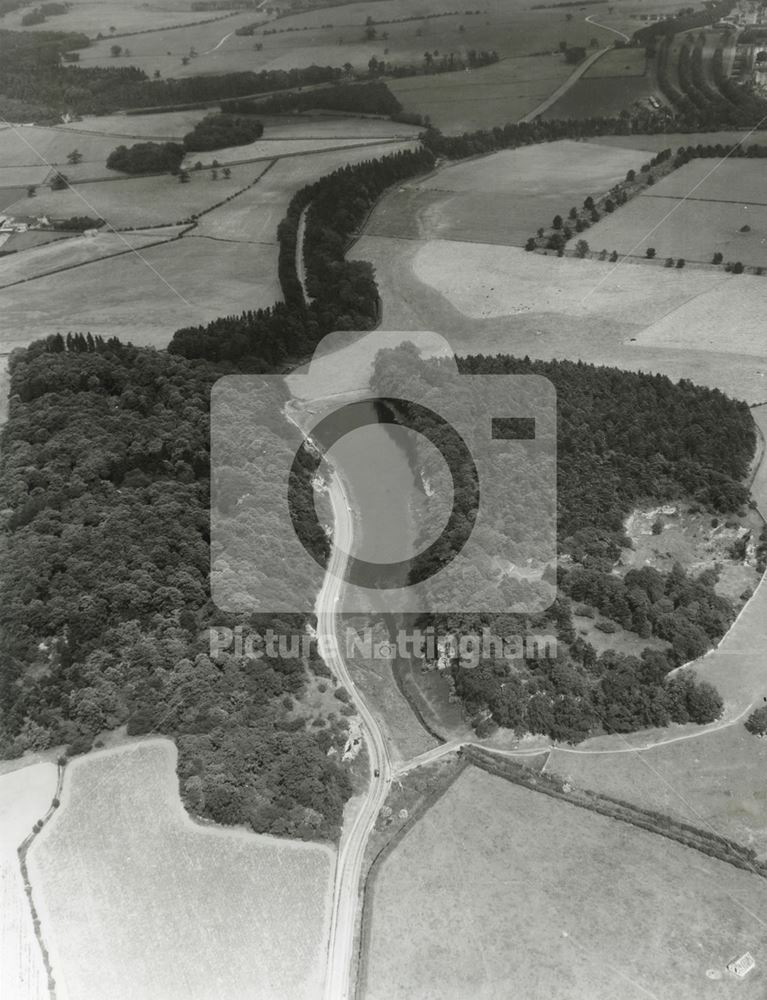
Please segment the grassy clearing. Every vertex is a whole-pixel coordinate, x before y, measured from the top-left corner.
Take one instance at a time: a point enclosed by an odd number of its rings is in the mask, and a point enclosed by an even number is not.
[[[101,217],[115,227],[141,227],[175,224],[203,211],[249,184],[264,169],[262,164],[232,168],[232,178],[228,180],[221,175],[214,181],[209,170],[191,174],[189,183],[183,184],[170,174],[78,184],[66,190],[57,191],[42,188],[32,199],[24,198],[9,207],[8,213],[46,215],[53,220],[84,215]]]
[[[86,116],[74,123],[56,126],[56,132],[73,136],[73,142],[77,142],[77,136],[84,133],[112,137],[112,149],[122,140],[131,139],[137,142],[151,139],[180,140],[209,112],[205,110],[187,110],[183,111],[128,116],[121,114],[98,116]]]
[[[552,753],[546,770],[570,780],[575,786],[591,789],[673,817],[701,828],[710,830],[753,848],[761,859],[767,858],[767,795],[764,778],[767,761],[767,743],[748,734],[741,724],[726,729],[635,754],[574,754],[557,750]]]
[[[766,929],[751,916],[764,908],[767,892],[765,881],[631,826],[553,800],[469,767],[404,837],[380,868],[373,887],[366,1000],[497,998],[500,984],[505,994],[575,1000],[647,996],[697,1000],[703,995],[761,997],[766,986],[763,957],[767,948]],[[737,982],[724,971],[727,962],[749,948],[757,959],[757,969],[745,982]],[[718,983],[706,977],[715,970]]]
[[[61,809],[40,835],[29,854],[29,865],[54,968],[70,996],[81,1000],[156,996],[168,1000],[209,1000],[213,996],[270,999],[315,997],[322,979],[333,857],[331,848],[281,841],[240,831],[193,824],[181,805],[175,771],[176,748],[168,741],[154,740],[83,758],[70,765],[65,780]]]
[[[406,111],[428,115],[433,123],[446,133],[458,133],[480,128],[488,128],[518,120],[536,107],[568,77],[571,71],[559,54],[531,58],[507,58],[496,64],[479,69],[468,75],[464,72],[431,76],[421,76],[388,81],[388,85]]]
[[[17,848],[30,833],[34,824],[47,812],[56,790],[57,770],[54,764],[39,763],[0,775],[0,995],[9,1000],[49,1000],[48,983],[40,948],[34,932],[31,913],[22,878]]]
[[[415,239],[451,239],[521,246],[540,226],[549,226],[555,214],[565,215],[572,205],[580,205],[585,196],[603,193],[637,164],[634,151],[614,150],[612,156],[605,156],[603,149],[588,143],[562,141],[496,153],[480,159],[445,168],[423,181],[417,181],[389,195],[374,212],[366,231],[371,235]]]
[[[196,237],[186,237],[179,241],[143,250],[140,255],[128,254],[9,288],[0,293],[0,302],[7,330],[12,332],[10,346],[19,346],[54,332],[89,331],[137,343],[165,347],[178,327],[210,322],[216,317],[274,303],[282,296],[277,276],[277,251],[275,246],[251,246]]]
[[[719,164],[716,160],[700,159],[691,162],[666,176],[649,190],[646,197],[682,199],[687,196],[698,201],[721,201],[734,202],[745,208],[752,206],[767,206],[767,162],[763,159],[729,159]]]
[[[122,234],[105,231],[91,237],[77,236],[67,240],[55,240],[43,246],[34,247],[0,258],[0,291],[16,282],[29,280],[56,270],[105,258],[133,248],[139,249],[171,239],[181,231],[177,226],[166,229],[144,232],[133,232]],[[3,249],[12,250],[12,240]]]

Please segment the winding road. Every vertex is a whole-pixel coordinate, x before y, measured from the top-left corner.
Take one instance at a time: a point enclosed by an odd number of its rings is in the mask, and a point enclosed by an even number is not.
[[[336,608],[343,586],[343,573],[352,542],[353,525],[347,498],[341,479],[335,472],[328,488],[334,519],[333,545],[330,562],[316,604],[318,650],[327,665],[349,692],[361,718],[370,767],[370,780],[366,794],[350,828],[345,825],[338,850],[330,924],[327,968],[324,993],[325,1000],[349,1000],[352,988],[351,975],[360,884],[365,848],[379,812],[388,794],[392,776],[392,765],[382,732],[350,676],[336,631]]]

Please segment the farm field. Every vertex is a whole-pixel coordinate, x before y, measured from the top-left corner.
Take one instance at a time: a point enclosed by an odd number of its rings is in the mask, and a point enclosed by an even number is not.
[[[0,308],[3,312],[5,329],[10,332],[1,349],[7,350],[55,332],[90,331],[136,343],[166,347],[177,327],[207,323],[217,317],[275,303],[282,295],[277,277],[277,246],[250,246],[196,237],[186,237],[181,240],[142,250],[141,255],[127,254],[40,279],[41,283],[29,282],[0,291]],[[37,294],[44,281],[44,295]]]
[[[723,253],[725,261],[740,261],[746,265],[767,266],[767,201],[757,202],[748,197],[767,198],[759,189],[767,180],[767,167],[762,160],[727,161],[708,178],[715,165],[707,161],[695,161],[696,170],[687,174],[690,164],[666,178],[653,187],[653,194],[642,194],[593,226],[588,233],[588,242],[592,249],[604,248],[643,258],[648,247],[655,247],[658,258],[681,257],[688,261],[710,263],[715,251]],[[742,184],[737,169],[742,163],[745,168],[761,166],[759,170],[744,170]],[[736,200],[733,196],[742,192],[744,197]]]
[[[295,138],[285,139],[273,137],[266,139],[260,139],[250,144],[203,152],[191,152],[186,155],[183,162],[185,168],[190,170],[200,161],[204,167],[211,166],[215,159],[222,165],[318,153],[362,146],[382,146],[382,141],[377,136],[369,139],[349,138]],[[393,144],[399,141],[392,139]]]
[[[30,833],[34,824],[45,815],[55,794],[57,782],[57,770],[54,764],[38,763],[0,775],[0,996],[9,1000],[49,1000],[48,979],[38,941],[35,935],[29,902],[24,887],[17,849]]]
[[[277,227],[285,215],[289,203],[294,193],[303,186],[345,165],[392,154],[398,150],[415,148],[416,143],[407,141],[396,144],[385,143],[296,157],[279,159],[261,178],[258,183],[238,197],[200,219],[194,233],[224,239],[263,242],[276,244]]]
[[[660,198],[683,198],[687,196],[696,201],[724,201],[744,207],[757,206],[767,206],[767,159],[736,159],[732,158],[720,163],[714,159],[701,159],[693,161],[664,177],[643,197]]]
[[[445,168],[423,180],[405,185],[385,198],[374,211],[366,231],[369,235],[415,239],[448,239],[522,246],[539,226],[548,226],[556,213],[566,214],[572,204],[580,204],[585,196],[603,193],[637,164],[635,151],[614,150],[614,156],[605,156],[602,147],[567,140],[495,153],[483,158]]]
[[[553,750],[545,769],[569,780],[577,787],[590,789],[672,817],[729,838],[754,849],[760,859],[767,859],[767,794],[764,777],[767,764],[767,742],[751,736],[741,724],[639,753],[582,754]]]
[[[599,78],[622,78],[641,77],[645,76],[647,69],[647,58],[645,49],[640,48],[611,49],[604,53],[584,74],[584,79]]]
[[[372,890],[366,983],[362,986],[365,1000],[463,1000],[468,996],[496,1000],[502,983],[503,995],[581,1000],[647,996],[691,1000],[707,997],[761,997],[766,983],[762,958],[767,948],[767,923],[754,917],[767,902],[766,881],[667,840],[468,768],[402,839],[378,868]],[[726,963],[748,949],[755,955],[758,968],[740,983],[725,972]]]
[[[601,116],[618,116],[623,110],[627,110],[638,101],[644,101],[651,96],[664,100],[650,74],[646,76],[613,76],[601,78],[584,76],[580,79],[561,97],[545,111],[542,117],[546,119],[577,119]]]
[[[215,12],[191,11],[191,3],[184,0],[175,0],[165,8],[160,4],[132,2],[126,4],[120,0],[102,0],[96,5],[91,2],[73,0],[70,9],[64,14],[48,17],[44,23],[23,27],[21,21],[24,14],[28,12],[29,6],[7,14],[3,19],[3,28],[17,30],[82,32],[94,38],[99,32],[108,35],[112,26],[117,33],[155,29],[215,18],[219,15]]]
[[[124,253],[132,249],[140,249],[170,240],[181,231],[179,227],[142,232],[116,233],[105,231],[93,236],[74,236],[66,240],[55,240],[56,233],[48,234],[55,239],[46,245],[23,250],[0,259],[0,291],[17,282],[31,280],[44,274],[118,254]],[[4,247],[5,251],[12,249],[13,236]]]
[[[386,82],[406,111],[428,115],[432,123],[446,133],[459,133],[476,129],[490,128],[518,120],[537,107],[569,76],[572,70],[558,53],[534,57],[506,58],[498,63],[475,70],[469,77],[465,72],[394,79]]]
[[[398,330],[439,330],[459,353],[502,352],[545,359],[562,358],[666,374],[673,379],[687,378],[757,404],[767,400],[767,348],[760,358],[740,348],[759,335],[764,288],[762,278],[691,269],[667,270],[660,265],[639,262],[621,265],[529,254],[518,248],[434,240],[430,242],[365,236],[356,243],[350,255],[373,263],[383,302],[383,328]],[[682,329],[697,296],[711,294],[730,281],[736,281],[740,322],[732,325],[732,300],[716,297],[709,322],[719,325],[719,351],[640,344],[634,340],[651,324],[672,313]]]
[[[753,144],[767,145],[767,129],[754,131],[736,130],[703,133],[699,132],[685,133],[663,133],[651,135],[616,135],[595,137],[588,141],[601,145],[634,148],[654,153],[670,147],[675,152],[680,146],[715,145],[719,144],[726,145],[744,141],[746,147]],[[714,166],[715,160],[708,160],[709,167]]]
[[[341,66],[348,62],[356,69],[365,69],[371,57],[397,63],[422,65],[424,51],[497,50],[501,56],[524,56],[557,50],[560,41],[587,47],[594,36],[608,45],[616,36],[610,31],[586,22],[582,13],[567,22],[564,11],[532,10],[524,0],[514,0],[513,4],[492,0],[480,14],[466,13],[427,18],[428,13],[444,14],[450,7],[441,0],[424,0],[416,12],[425,19],[415,21],[412,5],[387,0],[383,2],[348,4],[335,8],[318,8],[268,22],[252,36],[236,36],[235,27],[259,20],[257,12],[238,14],[216,24],[137,36],[123,40],[131,55],[114,58],[110,53],[111,41],[108,37],[81,54],[81,65],[136,65],[150,73],[158,68],[164,76],[175,76],[320,65]],[[365,24],[368,16],[378,22],[378,38],[365,40]],[[193,45],[198,54],[185,68],[180,61]],[[600,5],[585,5],[583,12],[600,12]],[[262,44],[262,51],[253,50],[256,43]],[[409,18],[402,23],[393,23],[399,18]]]
[[[57,981],[77,1000],[144,998],[208,1000],[215,996],[265,1000],[313,998],[321,994],[333,856],[330,847],[277,840],[239,830],[196,825],[185,812],[179,798],[175,746],[166,740],[151,740],[78,759],[67,768],[60,811],[43,830],[29,853],[29,868]]]
[[[170,174],[127,178],[117,175],[115,180],[78,184],[60,192],[40,188],[34,198],[24,198],[8,207],[9,215],[45,215],[54,220],[85,215],[101,217],[117,228],[170,225],[189,219],[191,215],[202,212],[229,196],[235,194],[256,178],[263,171],[265,163],[233,168],[231,180],[221,176],[214,182],[209,171],[190,175],[190,183],[182,184]]]
[[[106,160],[110,152],[119,144],[112,136],[92,134],[76,134],[53,127],[49,128],[29,125],[16,125],[0,132],[0,186],[23,185],[41,183],[53,168],[60,170],[72,181],[104,177],[121,177],[119,173],[106,169]],[[80,163],[73,165],[67,161],[67,155],[76,150],[84,157]]]
[[[211,72],[227,72],[239,69],[258,69],[254,61],[253,39],[234,35],[237,28],[260,19],[256,11],[238,12],[218,21],[216,12],[185,11],[174,12],[173,21],[178,27],[169,26],[165,29],[113,39],[109,37],[93,42],[87,49],[81,50],[79,65],[85,68],[101,65],[120,67],[135,66],[152,76],[157,69],[164,78],[199,75]],[[234,59],[229,64],[221,59],[219,43],[228,36],[243,49],[250,49],[239,65]],[[100,29],[106,37],[110,22],[102,29],[103,19],[90,14],[91,34],[94,38]],[[193,47],[198,54],[185,67],[182,61]],[[117,57],[111,56],[112,44],[120,44],[124,53]],[[136,28],[118,27],[118,31],[137,30]],[[201,25],[190,22],[205,21]]]

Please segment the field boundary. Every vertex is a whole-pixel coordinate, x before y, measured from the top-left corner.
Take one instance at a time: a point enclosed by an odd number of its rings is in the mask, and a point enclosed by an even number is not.
[[[470,763],[491,774],[531,790],[625,823],[675,842],[767,880],[767,863],[759,862],[753,850],[712,832],[708,832],[655,811],[643,809],[622,800],[588,790],[576,788],[568,782],[549,773],[532,774],[517,762],[472,745],[463,748],[463,757]]]
[[[65,769],[66,765],[59,760],[57,764],[57,785],[50,805],[46,813],[35,825],[32,831],[22,842],[17,849],[22,880],[30,911],[35,934],[41,953],[44,966],[48,979],[48,990],[51,1000],[56,1000],[56,990],[54,973],[49,953],[42,934],[41,923],[34,901],[33,892],[26,859],[29,850],[42,828],[48,823],[59,806],[63,785]]]
[[[442,797],[469,766],[469,762],[460,755],[453,772],[448,778],[430,792],[413,810],[403,824],[377,852],[370,863],[362,881],[360,911],[360,926],[357,956],[355,983],[352,993],[353,1000],[364,1000],[366,992],[371,928],[371,916],[374,903],[375,886],[380,869],[385,861],[410,831]]]

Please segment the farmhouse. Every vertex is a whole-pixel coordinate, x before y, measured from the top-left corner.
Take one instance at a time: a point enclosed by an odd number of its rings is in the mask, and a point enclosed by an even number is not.
[[[756,963],[750,952],[747,952],[739,958],[728,963],[727,970],[740,978],[744,978],[748,973],[754,969]]]

